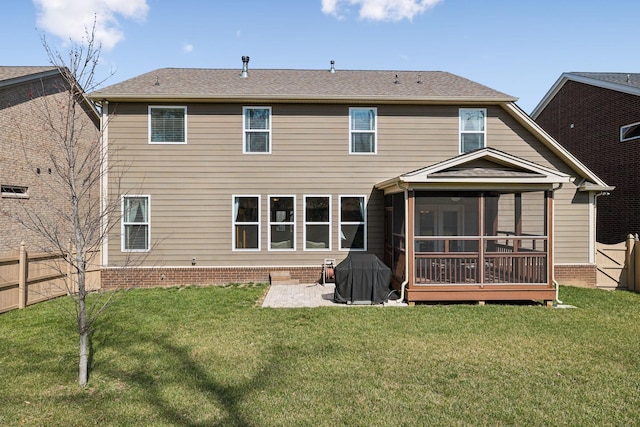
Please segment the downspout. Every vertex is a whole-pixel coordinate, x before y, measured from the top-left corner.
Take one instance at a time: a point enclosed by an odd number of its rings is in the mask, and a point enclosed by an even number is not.
[[[558,304],[564,304],[559,298],[559,284],[555,278],[555,267],[556,266],[552,265],[553,272],[552,281],[555,287],[555,295],[556,293],[555,299]],[[561,182],[558,187],[552,189],[552,196],[555,200],[555,191],[559,190],[564,186]],[[555,202],[552,204],[553,210],[551,214],[553,219],[553,225],[555,228]],[[555,244],[555,235],[554,230],[550,230],[554,235],[553,243]],[[555,251],[552,252],[555,254]]]
[[[405,289],[408,283],[409,279],[409,254],[406,254],[405,259],[405,267],[404,269],[405,273],[405,277],[404,281],[400,285],[401,289],[400,298],[400,302],[403,302],[405,297]],[[409,237],[407,235],[409,217],[408,206],[408,186],[402,186],[398,182],[398,187],[403,189],[404,196],[405,212],[405,222],[404,220],[405,227],[405,240]],[[405,248],[409,248],[407,242],[405,242]]]

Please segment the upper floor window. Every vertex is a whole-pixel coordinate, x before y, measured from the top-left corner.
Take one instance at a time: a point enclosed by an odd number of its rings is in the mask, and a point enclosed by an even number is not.
[[[271,107],[243,107],[243,153],[271,153]]]
[[[291,196],[271,196],[269,199],[269,207],[270,211],[269,220],[269,234],[270,250],[295,250],[295,197]]]
[[[478,108],[465,108],[459,110],[460,153],[465,153],[486,147],[486,109]]]
[[[366,217],[365,196],[340,196],[340,225],[339,229],[340,239],[340,250],[366,250]]]
[[[182,144],[186,143],[186,107],[176,106],[149,106],[149,143]]]
[[[621,126],[620,131],[620,142],[623,142],[635,139],[640,138],[640,122],[634,123],[629,125]]]
[[[150,223],[149,208],[150,196],[123,196],[122,242],[122,251],[148,251],[150,243]]]
[[[376,154],[376,148],[377,108],[350,108],[350,154]]]
[[[260,250],[260,196],[234,196],[233,201],[233,250]]]

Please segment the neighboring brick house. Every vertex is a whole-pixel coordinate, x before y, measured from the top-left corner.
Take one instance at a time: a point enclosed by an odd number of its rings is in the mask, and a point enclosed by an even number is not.
[[[0,66],[0,183],[2,190],[0,197],[0,254],[17,249],[23,240],[30,250],[46,250],[49,244],[42,236],[27,229],[16,220],[17,216],[23,217],[28,212],[38,212],[53,223],[68,201],[62,197],[65,193],[61,187],[61,182],[57,180],[51,155],[58,147],[53,143],[48,122],[55,126],[61,119],[60,115],[69,87],[58,68],[50,66]],[[99,116],[90,103],[85,102],[79,117],[82,123],[78,123],[78,130],[82,129],[86,137],[98,143]]]
[[[562,74],[530,115],[536,122],[591,170],[609,184],[616,187],[614,191],[606,192],[598,199],[597,222],[597,241],[608,244],[622,242],[628,234],[640,233],[640,74],[613,73],[572,72]]]
[[[302,283],[318,281],[324,259],[342,260],[354,251],[376,254],[392,269],[394,286],[410,301],[555,299],[556,282],[595,286],[595,194],[610,188],[549,136],[515,105],[516,98],[450,73],[422,71],[390,71],[249,69],[247,56],[241,69],[159,69],[93,92],[89,97],[102,105],[102,131],[110,152],[129,167],[109,182],[109,198],[121,197],[122,213],[103,247],[102,286],[209,284],[269,280],[271,273],[287,271]],[[122,268],[135,255],[143,255],[142,264]]]

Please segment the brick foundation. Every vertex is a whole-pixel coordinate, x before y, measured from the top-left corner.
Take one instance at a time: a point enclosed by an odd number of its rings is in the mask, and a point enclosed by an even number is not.
[[[289,271],[291,279],[297,279],[301,284],[310,283],[315,283],[321,279],[321,267],[158,267],[156,268],[103,268],[101,272],[101,283],[103,289],[112,289],[122,287],[147,287],[170,286],[203,285],[225,285],[231,283],[270,283],[269,272],[274,271]]]
[[[554,267],[555,279],[560,285],[564,285],[589,288],[597,288],[597,268],[595,264],[592,265],[557,265]]]

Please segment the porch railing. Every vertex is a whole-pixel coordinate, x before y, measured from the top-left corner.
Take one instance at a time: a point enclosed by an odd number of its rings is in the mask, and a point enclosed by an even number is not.
[[[493,237],[464,237],[456,236],[451,238],[435,237],[416,237],[415,266],[415,281],[416,285],[467,284],[547,284],[547,276],[547,238],[542,236],[510,236],[509,241]],[[420,252],[420,248],[427,249]]]

